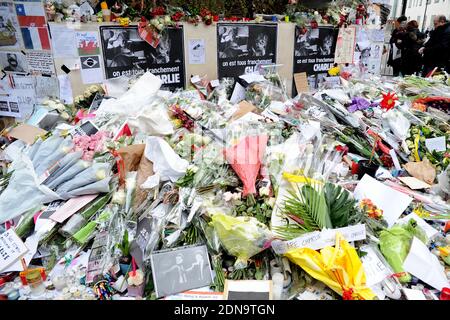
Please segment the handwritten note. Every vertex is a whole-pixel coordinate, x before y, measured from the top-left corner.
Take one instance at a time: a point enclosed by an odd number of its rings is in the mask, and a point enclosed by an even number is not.
[[[303,73],[298,73],[294,74],[294,80],[297,92],[298,93],[310,92],[309,91],[309,87],[307,79],[307,75],[304,71]]]
[[[277,254],[283,254],[294,249],[307,247],[316,250],[321,249],[327,246],[331,246],[335,245],[336,239],[336,232],[342,234],[345,239],[350,242],[353,241],[362,240],[366,238],[366,230],[364,224],[360,224],[352,226],[336,229],[331,229],[320,231],[311,232],[292,240],[286,241],[274,240],[272,243],[272,247]]]
[[[28,249],[23,242],[17,235],[13,229],[9,229],[9,230],[1,234],[0,235],[0,272],[19,259],[27,253]]]

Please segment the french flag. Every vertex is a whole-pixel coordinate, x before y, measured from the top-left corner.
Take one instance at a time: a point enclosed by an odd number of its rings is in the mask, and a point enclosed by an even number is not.
[[[26,3],[22,4],[16,4],[16,11],[24,43],[26,49],[45,50],[50,50],[50,42],[45,17],[45,13],[43,9],[42,5],[36,7],[35,3]]]

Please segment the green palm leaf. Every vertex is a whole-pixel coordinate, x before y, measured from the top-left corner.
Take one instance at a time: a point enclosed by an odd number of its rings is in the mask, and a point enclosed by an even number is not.
[[[289,192],[289,196],[285,199],[284,206],[281,213],[286,217],[290,218],[292,222],[285,226],[277,227],[273,229],[279,235],[285,238],[295,238],[303,233],[310,232],[327,228],[332,228],[331,220],[328,212],[328,208],[323,188],[319,186],[310,184],[306,184],[299,188],[297,186],[297,192]]]

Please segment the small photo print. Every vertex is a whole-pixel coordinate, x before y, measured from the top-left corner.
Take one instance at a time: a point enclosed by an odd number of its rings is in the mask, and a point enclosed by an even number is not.
[[[210,285],[212,281],[212,272],[206,245],[200,246],[190,246],[172,250],[167,250],[155,252],[151,255],[151,264],[156,294],[158,298],[182,292],[187,290],[199,288]]]
[[[19,52],[0,52],[0,65],[3,70],[7,73],[17,73],[21,74],[28,73],[29,71],[28,64],[26,58],[26,57],[23,53]]]
[[[5,112],[9,112],[8,103],[8,101],[0,101],[0,111]]]
[[[18,103],[16,102],[10,102],[9,107],[10,107],[10,111],[15,113],[19,113],[20,112],[19,110]]]

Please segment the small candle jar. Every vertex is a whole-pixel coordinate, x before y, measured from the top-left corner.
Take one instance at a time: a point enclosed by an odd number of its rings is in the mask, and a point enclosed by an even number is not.
[[[26,279],[29,286],[30,286],[31,292],[34,295],[40,295],[45,291],[45,287],[43,283],[43,281],[40,270],[36,269],[34,270],[29,270],[26,275]]]

